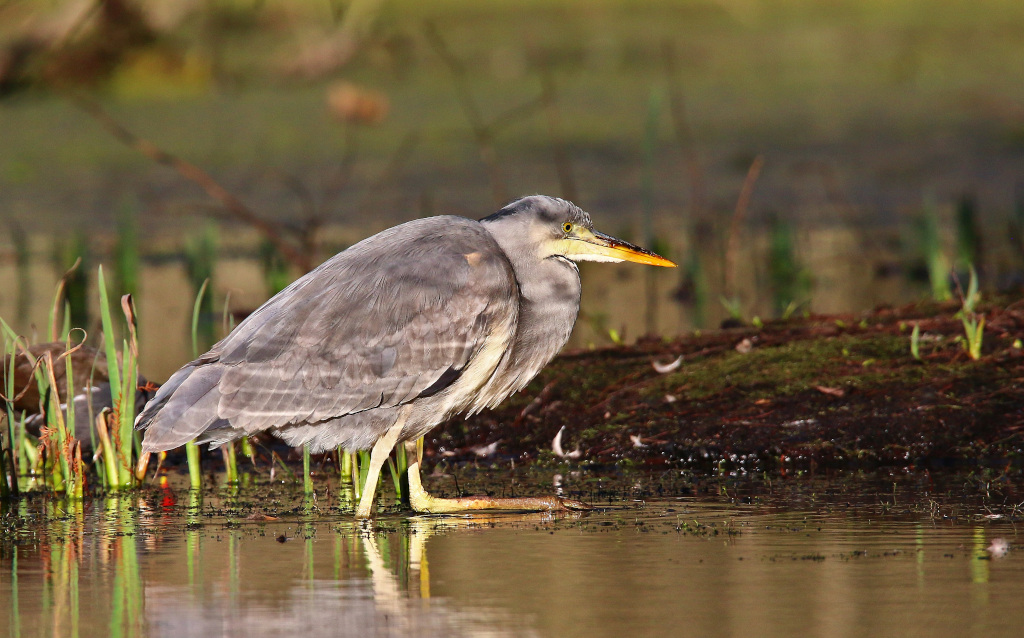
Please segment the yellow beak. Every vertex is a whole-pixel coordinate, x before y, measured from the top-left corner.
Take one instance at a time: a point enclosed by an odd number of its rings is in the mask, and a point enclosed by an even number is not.
[[[576,235],[567,239],[565,256],[571,259],[581,261],[627,261],[650,265],[666,267],[677,267],[675,263],[657,254],[624,241],[596,231],[580,229]]]

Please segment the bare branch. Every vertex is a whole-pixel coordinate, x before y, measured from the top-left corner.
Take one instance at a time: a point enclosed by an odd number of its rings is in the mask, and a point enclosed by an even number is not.
[[[754,188],[764,164],[764,155],[757,155],[753,161],[744,180],[731,221],[727,240],[724,289],[726,297],[732,298],[736,291],[736,266],[737,256],[740,250],[739,241],[739,234],[751,200]]]
[[[117,139],[127,146],[134,149],[158,163],[174,169],[182,176],[203,188],[210,197],[218,201],[232,217],[258,230],[271,242],[284,258],[304,272],[310,271],[313,267],[310,256],[302,253],[284,239],[284,229],[278,224],[266,220],[260,217],[207,173],[193,164],[161,149],[151,142],[134,134],[115,120],[101,108],[97,102],[80,95],[70,96],[71,101],[100,124]]]
[[[683,154],[690,185],[691,210],[693,219],[699,219],[705,214],[707,206],[707,194],[705,173],[696,149],[695,139],[686,112],[686,105],[683,92],[678,79],[675,50],[670,42],[665,42],[664,48],[665,72],[668,86],[669,108],[677,143]]]
[[[448,68],[452,76],[458,99],[475,137],[481,158],[487,168],[495,203],[500,206],[508,202],[508,196],[504,178],[493,143],[493,129],[485,123],[478,107],[470,91],[465,77],[466,71],[461,62],[451,53],[442,37],[433,23],[428,21],[424,27],[425,34],[432,47]]]

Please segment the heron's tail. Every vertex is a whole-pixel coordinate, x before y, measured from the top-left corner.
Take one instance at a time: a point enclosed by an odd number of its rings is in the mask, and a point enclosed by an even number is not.
[[[187,366],[177,372],[161,387],[136,420],[135,429],[145,431],[142,448],[144,452],[158,452],[172,449],[192,440],[209,429],[220,427],[227,423],[217,417],[217,407],[221,396],[217,386],[221,376],[221,366],[214,364],[201,365]]]

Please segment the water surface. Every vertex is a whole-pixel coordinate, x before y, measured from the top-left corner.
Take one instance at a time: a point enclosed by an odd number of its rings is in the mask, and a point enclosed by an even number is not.
[[[836,489],[819,483],[752,496],[729,492],[663,498],[611,499],[612,503],[584,516],[502,514],[459,517],[411,517],[391,510],[370,524],[355,523],[329,493],[304,501],[289,488],[265,486],[238,494],[209,493],[201,500],[171,489],[69,507],[41,499],[20,502],[7,516],[0,568],[0,625],[11,636],[189,636],[374,635],[601,636],[605,635],[788,636],[1020,635],[1024,569],[1016,528],[1017,508],[967,502],[921,490]],[[1004,541],[1011,549],[1002,557],[998,549]]]

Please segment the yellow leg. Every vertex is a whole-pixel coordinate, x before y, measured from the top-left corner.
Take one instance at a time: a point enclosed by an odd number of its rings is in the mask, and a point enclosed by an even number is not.
[[[410,503],[414,511],[425,513],[450,513],[469,510],[483,510],[492,509],[530,511],[582,511],[592,509],[588,505],[579,501],[555,496],[543,497],[494,498],[481,496],[465,497],[448,499],[435,497],[426,492],[421,483],[419,469],[419,460],[416,455],[415,442],[406,442],[409,461],[408,478]]]
[[[356,519],[365,519],[370,517],[373,507],[376,488],[381,469],[395,445],[404,426],[408,412],[407,408],[402,410],[396,423],[377,441],[372,449],[370,463],[365,484],[355,514]]]
[[[428,513],[443,513],[459,511],[466,508],[459,507],[452,501],[456,499],[444,499],[436,498],[427,493],[421,484],[419,466],[419,460],[416,455],[415,442],[406,442],[407,455],[409,459],[408,474],[409,496],[410,504],[414,511]]]
[[[151,453],[149,452],[145,452],[140,455],[135,472],[136,479],[140,482],[144,481],[148,469],[148,465]]]

